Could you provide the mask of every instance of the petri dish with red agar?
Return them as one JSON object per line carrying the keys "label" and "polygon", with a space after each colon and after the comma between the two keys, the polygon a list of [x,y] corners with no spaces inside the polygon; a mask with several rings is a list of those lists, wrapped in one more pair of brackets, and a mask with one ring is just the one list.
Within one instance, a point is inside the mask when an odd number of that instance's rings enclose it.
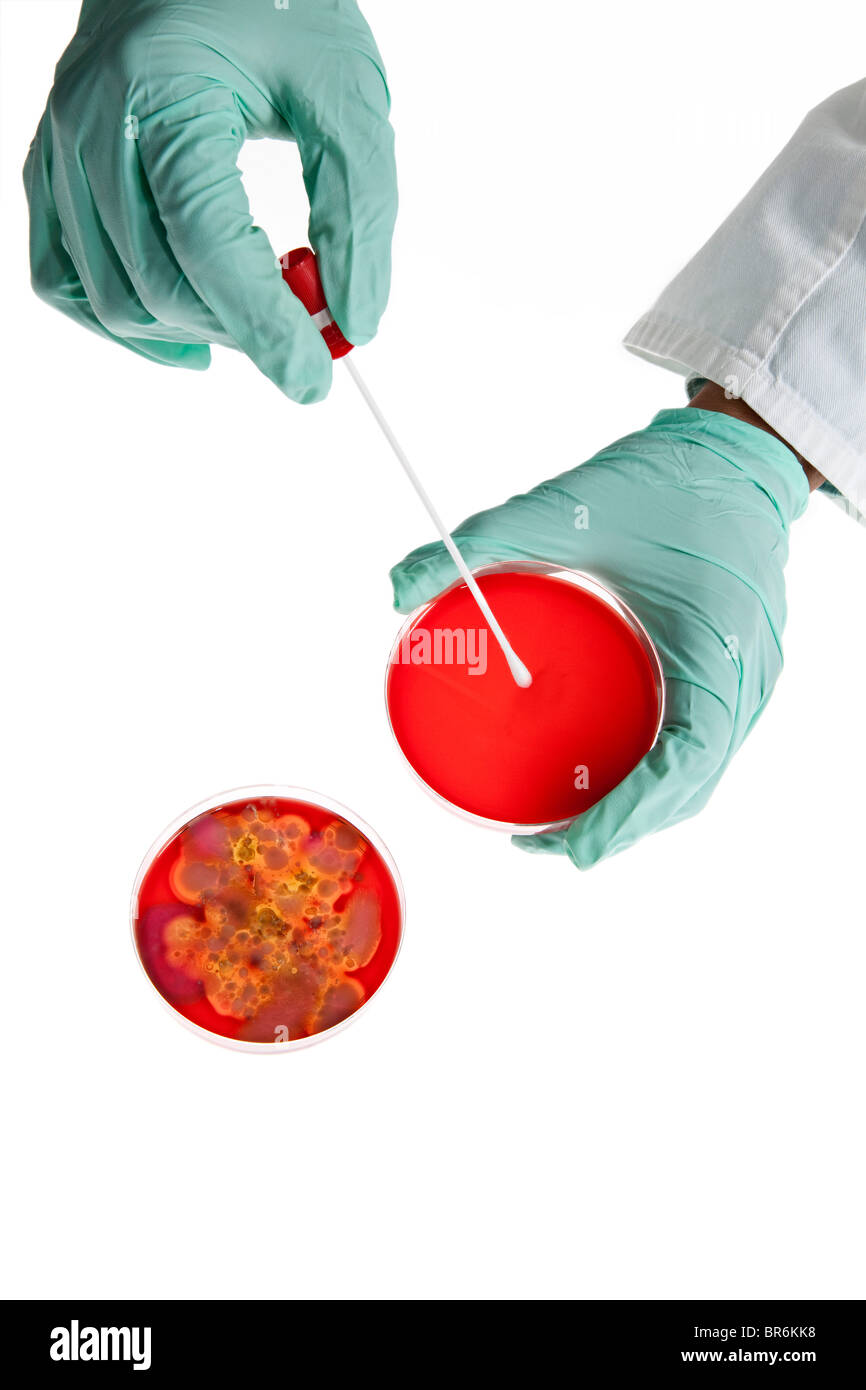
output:
{"label": "petri dish with red agar", "polygon": [[143,861],[133,892],[131,917],[134,945],[143,970],[165,1004],[187,1025],[208,1039],[240,1050],[271,1053],[307,1046],[342,1029],[364,1008],[388,976],[400,948],[405,910],[402,886],[395,864],[383,843],[366,824],[338,803],[300,789],[267,786],[240,789],[211,799],[187,812],[166,829]]}
{"label": "petri dish with red agar", "polygon": [[388,660],[385,705],[396,742],[416,775],[433,796],[469,819],[494,828],[528,834],[563,827],[613,789],[654,745],[663,719],[664,683],[660,660],[654,644],[634,613],[611,591],[590,576],[548,564],[525,562],[495,565],[474,571],[476,580],[532,678],[529,688],[518,687],[465,582],[459,581],[409,617],[397,637]]}

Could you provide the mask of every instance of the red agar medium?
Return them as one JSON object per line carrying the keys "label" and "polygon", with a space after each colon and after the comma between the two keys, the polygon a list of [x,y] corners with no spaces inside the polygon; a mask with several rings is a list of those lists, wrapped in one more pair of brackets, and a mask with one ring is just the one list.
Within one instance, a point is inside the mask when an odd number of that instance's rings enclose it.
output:
{"label": "red agar medium", "polygon": [[540,568],[532,572],[506,568],[476,578],[534,675],[531,688],[517,688],[497,645],[483,629],[478,610],[464,583],[454,585],[411,619],[393,648],[387,676],[386,699],[391,726],[402,752],[425,785],[461,812],[508,829],[537,829],[567,823],[601,799],[627,775],[653,745],[660,724],[663,686],[658,660],[649,638],[627,609],[597,585]]}
{"label": "red agar medium", "polygon": [[133,936],[143,968],[162,998],[190,1023],[229,1044],[257,1051],[257,1045],[299,1045],[348,1021],[380,987],[396,958],[402,930],[402,897],[395,871],[371,839],[371,832],[324,805],[283,795],[250,794],[210,805],[171,831],[143,865],[133,901]]}

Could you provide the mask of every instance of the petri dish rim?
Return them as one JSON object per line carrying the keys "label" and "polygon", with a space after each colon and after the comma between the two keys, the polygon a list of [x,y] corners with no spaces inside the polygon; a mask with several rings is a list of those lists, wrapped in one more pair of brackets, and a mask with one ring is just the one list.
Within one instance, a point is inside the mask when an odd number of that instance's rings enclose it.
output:
{"label": "petri dish rim", "polygon": [[[544,575],[564,580],[599,599],[615,612],[627,625],[637,638],[651,665],[658,704],[658,717],[650,749],[655,746],[664,723],[665,707],[665,682],[660,655],[647,630],[635,613],[615,592],[588,573],[540,561],[504,561],[470,568],[475,579],[497,573],[524,573]],[[565,829],[576,817],[534,824],[501,821],[479,815],[452,802],[434,788],[417,772],[400,745],[391,718],[388,696],[388,686],[391,667],[403,640],[415,624],[445,595],[465,582],[459,578],[412,612],[403,622],[390,650],[386,666],[384,689],[386,718],[391,735],[403,761],[415,781],[432,799],[462,820],[486,829],[517,835],[533,835]]]}
{"label": "petri dish rim", "polygon": [[[405,894],[400,873],[387,846],[377,832],[345,805],[310,789],[282,784],[260,784],[232,788],[201,801],[176,817],[152,843],[141,863],[134,881],[130,906],[130,933],[135,957],[149,987],[172,1017],[190,1031],[209,1042],[233,1051],[268,1055],[301,1050],[333,1036],[349,1027],[379,994],[391,976],[401,951],[405,932],[406,910]],[[269,796],[289,800],[307,801],[312,805],[340,816],[360,832],[373,846],[381,857],[391,877],[397,896],[399,912],[399,928],[395,953],[386,973],[374,992],[354,1012],[341,1022],[308,1037],[280,1042],[253,1042],[219,1035],[187,1018],[163,996],[148,973],[140,954],[136,937],[137,906],[144,879],[157,856],[182,829],[200,815],[235,801]]]}

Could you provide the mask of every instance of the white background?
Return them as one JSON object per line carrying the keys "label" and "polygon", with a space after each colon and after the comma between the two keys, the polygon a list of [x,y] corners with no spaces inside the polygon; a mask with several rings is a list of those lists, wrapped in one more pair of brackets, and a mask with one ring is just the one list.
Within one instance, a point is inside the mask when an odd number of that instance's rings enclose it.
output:
{"label": "white background", "polygon": [[[387,731],[381,686],[395,628],[387,568],[431,530],[347,380],[316,408],[292,406],[241,356],[218,350],[210,373],[189,374],[146,363],[77,328],[30,295],[20,167],[78,8],[72,0],[2,0],[4,574],[2,1019],[5,1027],[5,1291],[18,1297],[864,1297],[863,531],[820,497],[793,531],[785,672],[771,706],[704,814],[582,876],[564,860],[531,857],[441,811],[411,779]],[[624,353],[618,339],[775,154],[809,106],[863,74],[861,5],[765,3],[740,16],[690,2],[643,5],[371,0],[365,8],[389,70],[402,185],[391,309],[361,364],[451,522],[566,467],[684,398],[681,381]],[[341,800],[380,831],[402,870],[410,910],[403,953],[382,994],[346,1032],[304,1052],[265,1059],[222,1051],[179,1027],[143,980],[129,941],[128,898],[140,858],[165,824],[205,795],[256,781],[304,785]],[[247,145],[242,161],[254,210],[280,252],[305,240],[306,212],[294,146]]]}

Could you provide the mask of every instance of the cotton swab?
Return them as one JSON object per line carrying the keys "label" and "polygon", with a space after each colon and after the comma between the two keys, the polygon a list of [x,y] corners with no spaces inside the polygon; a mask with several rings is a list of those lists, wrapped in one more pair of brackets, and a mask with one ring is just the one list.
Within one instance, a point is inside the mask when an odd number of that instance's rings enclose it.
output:
{"label": "cotton swab", "polygon": [[334,359],[344,358],[344,365],[420,499],[500,647],[514,681],[520,688],[528,688],[532,683],[531,673],[514,650],[462,555],[357,367],[347,355],[352,347],[340,332],[327,307],[314,254],[309,248],[299,248],[281,259],[280,263],[284,279],[311,315]]}
{"label": "cotton swab", "polygon": [[513,648],[442,519],[354,362],[346,355],[343,364],[374,417],[420,499],[486,620],[501,649],[513,677],[518,686],[526,688],[532,684],[532,676]]}

